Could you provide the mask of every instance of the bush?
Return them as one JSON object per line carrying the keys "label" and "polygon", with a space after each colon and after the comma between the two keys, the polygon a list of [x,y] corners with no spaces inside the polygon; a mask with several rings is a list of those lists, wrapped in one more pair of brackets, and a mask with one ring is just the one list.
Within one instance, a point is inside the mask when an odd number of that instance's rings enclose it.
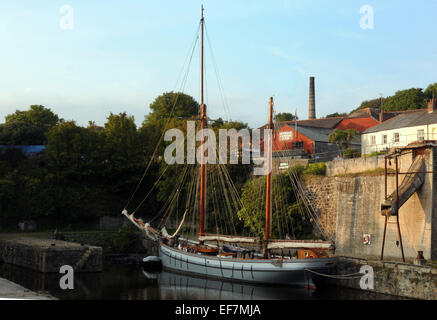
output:
{"label": "bush", "polygon": [[361,154],[360,153],[357,149],[353,148],[347,148],[344,152],[344,158],[356,158],[360,157]]}
{"label": "bush", "polygon": [[388,153],[386,152],[371,152],[373,153],[363,155],[363,157],[370,157],[382,155],[386,155]]}
{"label": "bush", "polygon": [[308,165],[303,172],[304,175],[325,175],[326,171],[326,164],[323,162],[319,162],[321,163],[313,163]]}
{"label": "bush", "polygon": [[120,253],[125,252],[129,252],[129,251],[134,245],[137,239],[137,235],[135,232],[128,228],[122,228],[119,232],[115,234],[112,240],[112,244],[114,251]]}

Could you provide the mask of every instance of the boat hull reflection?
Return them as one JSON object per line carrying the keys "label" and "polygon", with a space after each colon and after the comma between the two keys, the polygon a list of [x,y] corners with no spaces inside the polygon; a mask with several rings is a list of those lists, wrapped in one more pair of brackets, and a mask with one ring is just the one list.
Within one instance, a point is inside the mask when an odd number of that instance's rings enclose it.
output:
{"label": "boat hull reflection", "polygon": [[199,299],[216,300],[265,300],[270,299],[274,300],[283,299],[314,299],[315,290],[301,287],[264,285],[244,283],[240,283],[232,281],[221,280],[164,270],[160,272],[150,272],[143,270],[144,276],[150,280],[156,281],[159,288],[160,299],[177,299],[182,296],[186,299],[191,299],[195,300]]}

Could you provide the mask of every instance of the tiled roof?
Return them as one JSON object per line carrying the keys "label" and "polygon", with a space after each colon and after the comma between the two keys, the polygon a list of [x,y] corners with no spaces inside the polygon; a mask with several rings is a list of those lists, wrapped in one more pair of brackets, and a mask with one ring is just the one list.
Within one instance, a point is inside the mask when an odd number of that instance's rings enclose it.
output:
{"label": "tiled roof", "polygon": [[363,116],[365,117],[350,118],[346,118],[340,121],[338,125],[334,128],[343,130],[350,129],[355,129],[361,132],[362,132],[378,124],[379,122],[374,118],[370,116]]}
{"label": "tiled roof", "polygon": [[[311,119],[307,120],[298,120],[297,122],[298,126],[312,127],[317,128],[327,128],[332,129],[345,117],[332,117],[330,118]],[[296,121],[284,121],[280,122],[277,122],[278,126],[280,124],[294,125]]]}
{"label": "tiled roof", "polygon": [[409,110],[408,112],[404,112],[374,127],[368,129],[363,133],[370,133],[389,130],[425,125],[437,123],[437,112],[428,113],[427,109],[421,109],[417,110]]}

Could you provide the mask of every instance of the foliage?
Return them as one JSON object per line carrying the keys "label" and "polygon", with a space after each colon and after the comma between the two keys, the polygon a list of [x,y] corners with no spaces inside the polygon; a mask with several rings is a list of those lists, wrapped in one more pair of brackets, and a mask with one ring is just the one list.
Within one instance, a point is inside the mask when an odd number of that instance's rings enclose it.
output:
{"label": "foliage", "polygon": [[122,228],[119,232],[115,233],[113,237],[112,238],[112,246],[114,250],[114,252],[128,252],[134,245],[138,237],[136,233],[129,228]]}
{"label": "foliage", "polygon": [[339,148],[340,152],[343,152],[343,150],[349,148],[350,145],[353,139],[354,141],[360,133],[360,132],[354,129],[349,129],[343,130],[339,129],[335,129],[328,137],[328,141],[331,143],[335,143]]}
{"label": "foliage", "polygon": [[362,157],[370,157],[382,155],[386,155],[388,153],[386,152],[375,152],[377,151],[373,152],[369,154],[362,155]]}
{"label": "foliage", "polygon": [[364,100],[361,104],[355,111],[361,109],[367,108],[380,109],[386,98],[382,97],[378,98],[377,98],[369,100]]}
{"label": "foliage", "polygon": [[[191,96],[170,92],[157,97],[150,106],[151,112],[145,118],[140,128],[136,127],[134,118],[126,113],[110,114],[104,126],[99,126],[91,120],[86,126],[81,126],[73,121],[63,121],[49,109],[42,106],[32,106],[26,111],[19,111],[7,116],[6,123],[0,125],[0,143],[9,145],[22,144],[46,144],[46,150],[40,155],[28,158],[20,150],[10,149],[0,155],[0,227],[11,226],[15,227],[21,219],[35,219],[41,227],[59,228],[74,225],[94,224],[99,217],[105,215],[119,215],[127,201],[134,191],[166,128],[179,128],[186,132],[187,120],[197,116],[200,106]],[[145,217],[155,215],[174,191],[177,180],[181,173],[181,165],[169,166],[155,190],[136,214]],[[155,157],[128,207],[129,211],[136,208],[164,170],[166,166],[161,156],[168,142],[163,142],[156,151]],[[250,175],[251,165],[237,164],[228,167],[237,189],[241,189]],[[214,130],[234,128],[238,130],[248,128],[247,123],[218,119],[210,124]],[[175,100],[175,117],[168,118]],[[120,246],[124,246],[124,233],[120,234]]]}
{"label": "foliage", "polygon": [[389,111],[394,111],[414,109],[425,108],[426,106],[425,95],[421,88],[413,88],[405,90],[397,91],[394,96],[389,97],[384,101],[383,106],[384,110]]}
{"label": "foliage", "polygon": [[31,105],[28,111],[21,111],[17,110],[16,112],[5,117],[6,123],[17,122],[26,122],[35,126],[42,130],[45,133],[52,127],[60,123],[62,120],[48,108],[41,105]]}
{"label": "foliage", "polygon": [[377,98],[363,101],[359,107],[355,111],[365,108],[374,108],[379,109],[382,102],[383,109],[386,111],[400,111],[404,110],[426,108],[427,102],[433,95],[437,98],[437,82],[428,85],[424,92],[422,88],[412,88],[398,91],[392,96]]}
{"label": "foliage", "polygon": [[325,117],[327,118],[336,117],[343,117],[348,116],[348,113],[342,113],[334,112],[336,113],[329,114]]}
{"label": "foliage", "polygon": [[437,81],[436,83],[430,84],[426,89],[424,92],[424,94],[427,100],[428,100],[434,97],[435,98],[437,98]]}
{"label": "foliage", "polygon": [[279,113],[275,115],[275,121],[294,121],[296,118],[296,116],[290,113],[284,112],[283,113]]}
{"label": "foliage", "polygon": [[[303,219],[296,196],[293,190],[290,177],[286,174],[275,175],[272,179],[272,238],[285,238],[286,234],[300,238],[305,234],[311,233],[312,227],[308,220]],[[249,180],[242,189],[241,200],[243,204],[243,209],[238,212],[238,216],[251,231],[255,234],[264,235],[265,231],[265,191],[266,177],[260,177]]]}
{"label": "foliage", "polygon": [[[190,118],[199,114],[200,109],[200,105],[190,96],[180,92],[175,93],[173,92],[167,92],[159,96],[158,96],[150,106],[151,113],[146,117],[146,122],[147,122],[159,119],[163,119],[171,117],[182,118]],[[170,113],[174,107],[173,114]]]}
{"label": "foliage", "polygon": [[360,157],[360,153],[357,149],[353,148],[348,148],[344,151],[344,155],[343,153],[344,158],[355,158]]}
{"label": "foliage", "polygon": [[100,169],[104,159],[102,152],[103,140],[101,134],[91,129],[77,126],[74,121],[67,121],[50,129],[47,134],[48,140],[46,154],[49,166],[64,177],[71,175],[87,176],[94,173]]}
{"label": "foliage", "polygon": [[16,120],[18,121],[13,121],[2,124],[0,124],[0,145],[40,145],[44,143],[46,139],[45,140],[44,132],[38,127],[28,122],[20,120]]}
{"label": "foliage", "polygon": [[308,164],[308,166],[303,170],[302,174],[305,175],[320,175],[324,176],[326,172],[326,165],[324,162],[321,162],[317,163]]}

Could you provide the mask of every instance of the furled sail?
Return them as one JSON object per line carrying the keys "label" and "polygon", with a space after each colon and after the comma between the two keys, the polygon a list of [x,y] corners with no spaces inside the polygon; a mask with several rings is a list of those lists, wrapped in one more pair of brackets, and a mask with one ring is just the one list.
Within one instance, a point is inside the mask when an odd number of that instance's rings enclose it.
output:
{"label": "furled sail", "polygon": [[135,218],[133,212],[132,214],[128,214],[127,210],[123,208],[122,214],[128,218],[132,223],[140,229],[152,240],[158,240],[158,231],[152,227],[151,227],[149,223],[144,223],[141,219],[137,219]]}
{"label": "furled sail", "polygon": [[241,243],[257,243],[261,240],[260,239],[256,237],[251,237],[233,236],[229,235],[209,234],[205,234],[201,236],[199,236],[199,240],[202,241],[220,241],[234,243],[240,242]]}
{"label": "furled sail", "polygon": [[319,249],[329,249],[333,248],[333,243],[332,243],[328,241],[317,241],[297,240],[274,240],[268,243],[268,249],[294,248]]}

